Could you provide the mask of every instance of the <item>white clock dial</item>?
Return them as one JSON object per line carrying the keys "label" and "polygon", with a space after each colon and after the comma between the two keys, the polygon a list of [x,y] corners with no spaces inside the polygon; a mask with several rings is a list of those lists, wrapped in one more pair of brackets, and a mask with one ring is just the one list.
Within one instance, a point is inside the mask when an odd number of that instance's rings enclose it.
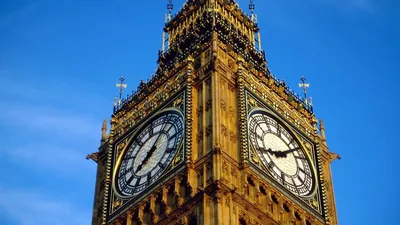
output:
{"label": "white clock dial", "polygon": [[254,148],[259,156],[264,167],[273,178],[293,193],[299,196],[310,196],[313,192],[315,188],[315,174],[314,169],[305,151],[297,137],[293,133],[284,123],[269,113],[261,109],[251,111],[248,121],[249,136],[252,147]]}
{"label": "white clock dial", "polygon": [[113,184],[116,191],[121,197],[131,197],[140,193],[159,178],[171,163],[183,139],[184,127],[183,116],[178,110],[170,109],[161,112],[152,117],[134,136],[126,151],[122,153],[118,161],[114,174],[114,180]]}

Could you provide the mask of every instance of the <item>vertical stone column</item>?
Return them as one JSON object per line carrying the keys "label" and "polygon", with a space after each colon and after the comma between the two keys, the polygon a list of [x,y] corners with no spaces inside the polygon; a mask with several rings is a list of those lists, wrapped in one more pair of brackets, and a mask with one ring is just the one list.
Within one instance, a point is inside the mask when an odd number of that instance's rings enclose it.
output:
{"label": "vertical stone column", "polygon": [[165,214],[168,216],[171,212],[171,208],[168,204],[168,188],[164,186],[162,190],[162,201],[165,205]]}
{"label": "vertical stone column", "polygon": [[143,223],[145,218],[144,217],[144,211],[145,205],[141,204],[143,205],[139,205],[138,210],[138,222]]}
{"label": "vertical stone column", "polygon": [[238,58],[237,63],[238,69],[237,67],[236,80],[237,84],[239,112],[240,134],[240,140],[241,162],[241,166],[246,167],[248,163],[247,137],[246,134],[247,127],[246,120],[246,116],[247,116],[245,104],[244,87],[244,74],[243,61],[245,61],[241,58]]}
{"label": "vertical stone column", "polygon": [[150,212],[151,210],[153,217],[153,221],[151,221],[155,224],[156,224],[159,218],[159,215],[157,214],[156,205],[156,195],[151,195],[150,198]]}
{"label": "vertical stone column", "polygon": [[[336,208],[334,192],[332,178],[330,163],[336,159],[340,159],[340,156],[338,154],[330,152],[326,141],[325,128],[321,119],[319,128],[320,132],[319,138],[321,142],[317,146],[317,157],[319,162],[318,169],[321,175],[322,197],[323,205],[325,216],[326,224],[338,225],[338,222]],[[314,122],[316,128],[317,120],[314,118],[313,122]]]}
{"label": "vertical stone column", "polygon": [[128,212],[127,215],[126,221],[126,225],[132,225],[132,216],[133,218],[132,212]]}

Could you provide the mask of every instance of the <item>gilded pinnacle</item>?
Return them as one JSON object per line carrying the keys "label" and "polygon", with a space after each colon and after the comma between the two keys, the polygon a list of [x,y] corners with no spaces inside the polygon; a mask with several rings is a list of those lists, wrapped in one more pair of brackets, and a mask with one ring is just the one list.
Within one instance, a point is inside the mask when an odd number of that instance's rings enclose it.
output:
{"label": "gilded pinnacle", "polygon": [[324,124],[322,119],[320,119],[319,123],[319,127],[322,139],[324,140],[322,141],[326,141],[325,129]]}

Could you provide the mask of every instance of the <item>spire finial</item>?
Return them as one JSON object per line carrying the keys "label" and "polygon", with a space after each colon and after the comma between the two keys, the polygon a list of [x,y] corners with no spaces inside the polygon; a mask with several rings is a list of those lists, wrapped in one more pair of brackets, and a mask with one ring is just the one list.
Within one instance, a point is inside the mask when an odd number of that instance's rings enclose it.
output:
{"label": "spire finial", "polygon": [[250,0],[249,8],[252,14],[254,14],[255,7],[255,3],[254,5],[253,0]]}
{"label": "spire finial", "polygon": [[324,124],[322,119],[320,119],[319,124],[320,133],[323,141],[325,142],[326,140],[325,129]]}
{"label": "spire finial", "polygon": [[120,83],[116,83],[116,87],[120,88],[119,89],[119,98],[118,102],[121,102],[123,90],[125,88],[127,88],[127,84],[125,84],[123,83],[125,79],[123,76],[119,79],[120,81]]}
{"label": "spire finial", "polygon": [[303,88],[304,100],[307,100],[307,88],[311,87],[310,86],[310,84],[309,83],[305,83],[306,79],[303,75],[301,79],[302,83],[300,83],[298,84],[300,88]]}
{"label": "spire finial", "polygon": [[255,3],[254,5],[253,0],[250,0],[249,7],[249,9],[251,13],[251,20],[254,22],[256,22],[256,17],[254,12],[255,10]]}
{"label": "spire finial", "polygon": [[101,142],[103,143],[108,137],[106,131],[107,133],[107,121],[108,120],[104,119],[102,127],[101,131],[102,130]]}
{"label": "spire finial", "polygon": [[167,23],[168,22],[170,21],[173,8],[173,5],[172,0],[169,0],[169,3],[167,4],[168,16],[167,20],[168,19]]}

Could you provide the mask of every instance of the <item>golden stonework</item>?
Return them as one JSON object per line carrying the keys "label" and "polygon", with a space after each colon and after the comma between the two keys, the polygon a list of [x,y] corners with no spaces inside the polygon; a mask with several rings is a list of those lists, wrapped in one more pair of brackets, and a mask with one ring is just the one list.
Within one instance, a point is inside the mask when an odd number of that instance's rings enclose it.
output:
{"label": "golden stonework", "polygon": [[[250,16],[246,15],[234,0],[188,0],[178,12],[172,15],[173,1],[169,0],[163,35],[163,45],[159,53],[158,64],[154,74],[147,81],[143,81],[126,99],[119,99],[115,105],[108,130],[106,120],[101,131],[101,145],[98,152],[86,156],[97,162],[96,184],[92,225],[207,225],[211,224],[252,225],[318,225],[338,225],[329,163],[340,156],[329,151],[322,121],[318,122],[309,99],[298,97],[283,81],[276,78],[269,69],[261,41],[254,1],[250,1]],[[258,131],[258,136],[250,133],[250,119],[254,110],[260,110],[273,117],[291,134],[287,136],[279,136],[282,131],[277,128],[275,138]],[[163,119],[150,123],[158,115],[167,109],[172,110],[182,118],[182,141],[178,148],[172,148],[175,136],[168,128],[180,122]],[[284,175],[274,177],[273,171],[274,165],[265,163],[269,155],[280,168],[293,177],[297,174],[315,174],[314,180],[299,175],[296,180]],[[311,180],[306,194],[300,194],[303,190],[290,189],[283,182],[305,182]],[[273,142],[272,137],[281,146],[276,150],[260,148],[263,144]],[[282,149],[285,145],[277,139],[283,138],[288,147],[292,144],[288,136],[296,138],[298,147]],[[130,150],[137,153],[127,158],[123,167],[119,160]],[[298,160],[308,160],[308,167],[292,167]],[[121,195],[120,189],[125,188],[141,194],[133,195]],[[174,152],[169,164],[164,163],[162,156]],[[302,85],[304,96],[308,86],[304,79]],[[126,87],[122,80],[118,86],[121,92]],[[270,132],[268,126],[263,126],[263,132]],[[144,133],[142,139],[137,138],[140,133]],[[254,147],[254,143],[259,143],[258,149]],[[295,152],[302,148],[301,154]]]}

